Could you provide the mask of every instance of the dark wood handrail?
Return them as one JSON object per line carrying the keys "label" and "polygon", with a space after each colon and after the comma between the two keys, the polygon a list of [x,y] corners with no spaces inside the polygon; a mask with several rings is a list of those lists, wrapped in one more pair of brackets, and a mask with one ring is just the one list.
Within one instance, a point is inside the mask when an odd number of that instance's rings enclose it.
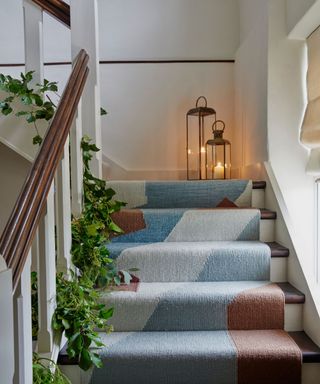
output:
{"label": "dark wood handrail", "polygon": [[62,157],[63,149],[73,121],[77,108],[89,71],[87,65],[89,58],[88,54],[82,49],[78,55],[75,61],[74,67],[60,101],[53,119],[47,131],[42,144],[30,170],[13,210],[0,239],[0,253],[4,258],[8,267],[12,269],[13,277],[13,285],[15,290],[18,283],[27,258],[33,240],[45,207],[46,200],[58,165]]}
{"label": "dark wood handrail", "polygon": [[57,19],[68,27],[70,28],[70,7],[68,4],[61,0],[32,0],[34,3],[41,7],[41,8],[52,16]]}

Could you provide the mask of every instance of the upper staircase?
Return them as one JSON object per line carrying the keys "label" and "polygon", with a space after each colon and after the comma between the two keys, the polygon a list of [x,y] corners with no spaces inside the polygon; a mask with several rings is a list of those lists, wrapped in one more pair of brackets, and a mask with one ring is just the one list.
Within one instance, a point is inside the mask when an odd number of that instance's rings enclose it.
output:
{"label": "upper staircase", "polygon": [[89,376],[80,372],[62,351],[59,360],[74,382],[95,384],[108,383],[172,383],[176,384],[203,383],[271,383],[276,384],[295,383],[312,384],[318,382],[320,371],[320,350],[303,331],[302,312],[306,296],[287,282],[286,265],[290,250],[274,241],[276,213],[264,208],[264,193],[266,182],[230,181],[172,182],[111,182],[107,184],[117,192],[116,198],[129,202],[129,207],[115,214],[113,219],[125,231],[107,244],[111,257],[116,259],[119,269],[137,268],[136,277],[129,286],[124,285],[103,296],[103,302],[114,307],[114,315],[111,321],[115,332],[102,337],[107,347],[100,351],[105,363],[103,369],[95,369]]}

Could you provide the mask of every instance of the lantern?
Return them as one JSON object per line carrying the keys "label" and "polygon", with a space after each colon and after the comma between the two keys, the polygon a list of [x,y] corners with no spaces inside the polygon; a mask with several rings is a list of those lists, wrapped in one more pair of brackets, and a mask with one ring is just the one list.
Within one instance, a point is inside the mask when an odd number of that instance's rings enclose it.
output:
{"label": "lantern", "polygon": [[[225,127],[225,123],[221,120],[216,120],[212,126],[213,139],[208,140],[206,143],[206,179],[230,179],[231,175],[231,143],[223,138],[223,135]],[[221,128],[217,129],[220,124]]]}
{"label": "lantern", "polygon": [[[216,111],[212,108],[207,107],[207,100],[204,96],[200,96],[196,102],[196,107],[188,111],[186,118],[186,129],[187,143],[186,147],[187,157],[187,180],[193,180],[206,179],[206,142],[211,136],[211,124],[216,121]],[[204,105],[200,106],[200,100],[202,100]]]}

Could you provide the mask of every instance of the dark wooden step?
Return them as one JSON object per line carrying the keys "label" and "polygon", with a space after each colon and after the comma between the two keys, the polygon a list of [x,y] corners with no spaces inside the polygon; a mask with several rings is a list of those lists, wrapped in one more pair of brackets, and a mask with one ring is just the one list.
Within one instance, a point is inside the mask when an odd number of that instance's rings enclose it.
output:
{"label": "dark wooden step", "polygon": [[[303,363],[320,363],[320,348],[310,339],[306,333],[302,331],[296,332],[290,332],[288,333],[298,346],[302,352]],[[58,359],[58,364],[63,365],[77,365],[77,360],[69,358],[66,352],[66,347],[64,347],[60,353]]]}
{"label": "dark wooden step", "polygon": [[268,209],[262,208],[260,208],[261,215],[261,219],[264,220],[275,220],[277,217],[277,213]]}
{"label": "dark wooden step", "polygon": [[266,187],[266,181],[253,181],[253,189],[265,189]]}
{"label": "dark wooden step", "polygon": [[308,336],[305,332],[301,331],[299,332],[289,332],[289,334],[299,347],[302,353],[304,363],[320,363],[320,349]]}
{"label": "dark wooden step", "polygon": [[277,284],[282,290],[285,296],[285,303],[288,304],[303,304],[305,301],[305,296],[304,294],[289,283],[277,283]]}
{"label": "dark wooden step", "polygon": [[271,257],[289,257],[289,249],[283,246],[276,242],[267,242],[264,244],[266,244],[270,247],[271,251]]}

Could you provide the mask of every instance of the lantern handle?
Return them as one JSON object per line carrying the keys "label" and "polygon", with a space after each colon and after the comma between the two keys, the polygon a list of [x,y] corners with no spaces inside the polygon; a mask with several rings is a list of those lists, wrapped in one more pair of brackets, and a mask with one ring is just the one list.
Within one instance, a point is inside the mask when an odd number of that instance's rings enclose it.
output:
{"label": "lantern handle", "polygon": [[196,108],[198,108],[199,101],[202,99],[205,101],[205,108],[207,108],[207,101],[206,97],[202,96],[198,97],[198,98],[196,102]]}
{"label": "lantern handle", "polygon": [[217,123],[222,123],[223,126],[222,131],[223,133],[225,129],[225,125],[224,121],[220,120],[216,120],[212,125],[212,130],[213,132],[218,130],[216,128]]}

